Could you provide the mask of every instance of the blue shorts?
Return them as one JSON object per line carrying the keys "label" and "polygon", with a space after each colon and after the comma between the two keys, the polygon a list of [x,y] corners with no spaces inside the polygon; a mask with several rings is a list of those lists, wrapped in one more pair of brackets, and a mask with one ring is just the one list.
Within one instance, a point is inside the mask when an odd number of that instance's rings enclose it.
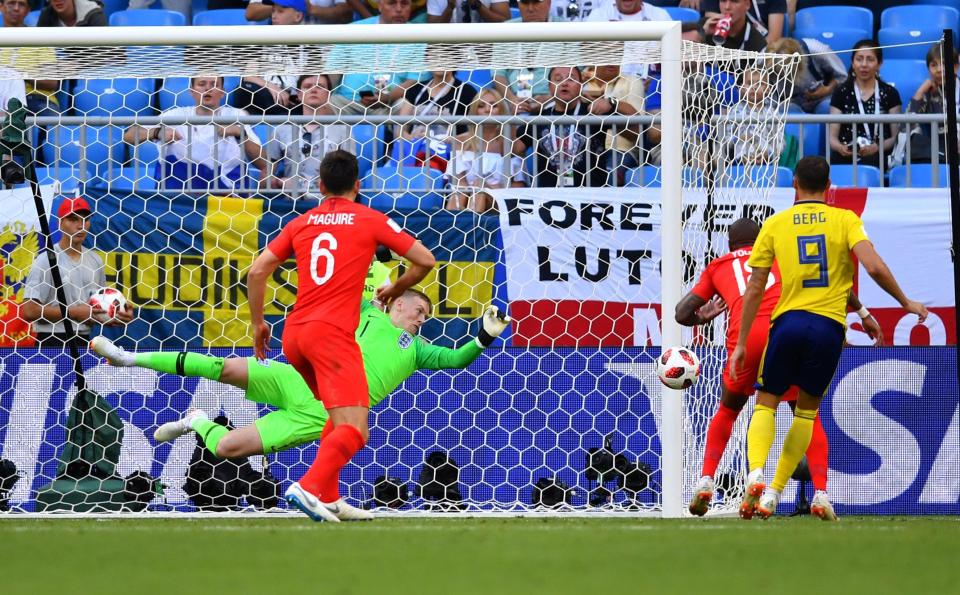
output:
{"label": "blue shorts", "polygon": [[788,311],[776,318],[772,323],[766,348],[761,364],[756,389],[781,397],[793,385],[814,396],[822,397],[831,383],[839,362],[845,335],[845,326],[827,317],[804,311]]}

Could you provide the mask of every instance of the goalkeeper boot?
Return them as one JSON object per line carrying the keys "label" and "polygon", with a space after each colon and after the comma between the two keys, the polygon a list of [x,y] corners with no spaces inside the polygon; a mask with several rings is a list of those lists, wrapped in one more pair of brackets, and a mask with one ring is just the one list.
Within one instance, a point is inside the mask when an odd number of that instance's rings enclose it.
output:
{"label": "goalkeeper boot", "polygon": [[817,490],[814,496],[811,506],[811,513],[822,520],[827,521],[837,521],[838,519],[830,502],[826,492],[821,490]]}
{"label": "goalkeeper boot", "polygon": [[767,519],[774,514],[779,503],[781,493],[770,488],[767,488],[762,495],[756,508],[756,514],[763,519]]}
{"label": "goalkeeper boot", "polygon": [[370,521],[374,519],[374,515],[372,512],[355,507],[349,504],[342,498],[333,503],[324,505],[330,510],[332,510],[335,516],[341,521]]}
{"label": "goalkeeper boot", "polygon": [[181,419],[165,423],[158,427],[154,434],[154,438],[155,442],[160,443],[171,441],[183,435],[193,431],[192,425],[194,420],[198,418],[208,419],[204,411],[200,409],[189,409]]}
{"label": "goalkeeper boot", "polygon": [[294,482],[288,488],[284,495],[285,500],[292,506],[298,509],[314,521],[340,522],[333,509],[329,508],[334,504],[323,504],[318,498],[301,487],[299,482]]}
{"label": "goalkeeper boot", "polygon": [[745,520],[752,519],[757,508],[761,496],[766,486],[764,481],[762,469],[756,469],[748,475],[746,488],[739,510],[739,516]]}
{"label": "goalkeeper boot", "polygon": [[98,355],[105,358],[111,366],[126,367],[133,366],[135,362],[134,354],[128,353],[121,347],[117,346],[105,336],[97,336],[91,340],[89,346],[92,351]]}
{"label": "goalkeeper boot", "polygon": [[699,481],[695,487],[693,496],[688,507],[690,513],[696,516],[704,516],[707,511],[715,493],[715,484],[713,478],[708,476],[704,476]]}

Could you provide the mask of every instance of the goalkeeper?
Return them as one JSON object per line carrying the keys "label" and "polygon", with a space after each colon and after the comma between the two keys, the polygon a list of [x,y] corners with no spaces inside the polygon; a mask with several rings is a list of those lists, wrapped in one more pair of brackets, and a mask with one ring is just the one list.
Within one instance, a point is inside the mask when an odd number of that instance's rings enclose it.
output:
{"label": "goalkeeper", "polygon": [[[277,361],[259,361],[254,358],[222,358],[190,353],[159,352],[129,353],[101,335],[91,340],[91,349],[114,366],[146,368],[182,376],[200,376],[244,389],[246,399],[271,405],[278,409],[259,418],[252,425],[232,431],[211,421],[201,409],[190,410],[181,419],[161,425],[154,434],[156,442],[166,442],[192,431],[197,433],[211,452],[222,458],[235,458],[280,451],[321,438],[329,415],[293,367]],[[360,322],[355,336],[360,347],[368,383],[371,409],[380,402],[418,369],[436,370],[467,367],[511,322],[496,306],[486,307],[476,339],[457,349],[434,346],[416,336],[433,308],[429,296],[419,291],[409,288],[402,296],[394,300],[386,313],[366,300],[362,303]],[[337,497],[341,521],[372,517],[369,512],[356,509]]]}

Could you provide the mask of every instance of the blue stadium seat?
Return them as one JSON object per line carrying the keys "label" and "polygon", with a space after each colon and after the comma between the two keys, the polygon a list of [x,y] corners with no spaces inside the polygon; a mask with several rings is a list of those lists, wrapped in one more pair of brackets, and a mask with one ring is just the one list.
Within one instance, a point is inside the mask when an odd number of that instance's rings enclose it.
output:
{"label": "blue stadium seat", "polygon": [[926,5],[930,5],[947,6],[952,7],[960,11],[960,0],[914,0],[912,4]]}
{"label": "blue stadium seat", "polygon": [[[661,168],[653,165],[646,165],[641,167],[627,169],[625,177],[624,187],[644,187],[657,188],[661,187]],[[701,186],[703,183],[702,172],[695,168],[685,167],[683,170],[683,182],[684,186]]]}
{"label": "blue stadium seat", "polygon": [[792,187],[793,173],[788,167],[774,167],[770,165],[758,166],[743,166],[735,165],[727,167],[717,185],[731,187],[752,187],[757,186]]}
{"label": "blue stadium seat", "polygon": [[[906,165],[898,166],[890,170],[890,187],[933,187],[933,174],[934,168],[932,164],[913,164],[908,166]],[[938,188],[949,187],[949,172],[947,164],[939,164],[937,186]],[[910,184],[907,183],[907,170],[910,169]]]}
{"label": "blue stadium seat", "polygon": [[822,28],[810,29],[803,29],[797,28],[794,33],[794,38],[812,38],[828,45],[832,50],[839,52],[838,57],[844,62],[845,66],[849,68],[852,58],[852,52],[846,51],[852,49],[855,43],[864,39],[870,39],[873,35],[866,29],[836,26],[827,26]]}
{"label": "blue stadium seat", "polygon": [[35,10],[28,13],[28,15],[24,18],[24,22],[26,26],[34,27],[36,26],[40,16],[41,10]]}
{"label": "blue stadium seat", "polygon": [[789,123],[785,125],[785,134],[795,136],[801,142],[802,152],[803,156],[825,155],[824,140],[824,124],[808,123],[801,124],[793,123]]}
{"label": "blue stadium seat", "polygon": [[365,177],[372,171],[374,163],[378,161],[383,155],[384,149],[385,127],[366,124],[358,124],[351,127],[352,137],[356,145],[356,151],[358,159],[359,173],[361,179]]}
{"label": "blue stadium seat", "polygon": [[59,193],[69,195],[75,195],[79,190],[81,182],[90,175],[82,177],[80,169],[72,167],[40,167],[36,169],[38,182],[42,185],[55,183],[59,183]]}
{"label": "blue stadium seat", "polygon": [[127,145],[126,149],[126,158],[129,163],[135,166],[154,167],[160,159],[160,155],[159,144],[155,142],[144,142],[136,145]]}
{"label": "blue stadium seat", "polygon": [[938,42],[942,36],[942,29],[923,27],[902,28],[901,27],[880,29],[878,36],[880,46],[893,46],[903,44],[920,44],[918,45],[902,45],[898,47],[884,47],[884,60],[893,59],[924,60],[932,44]]}
{"label": "blue stadium seat", "polygon": [[79,115],[102,116],[110,115],[119,116],[148,115],[152,112],[151,101],[156,83],[155,79],[116,78],[118,79],[84,79],[78,80],[73,92],[73,106]]}
{"label": "blue stadium seat", "polygon": [[462,70],[456,72],[455,77],[462,82],[468,83],[478,89],[482,89],[490,85],[493,80],[493,75],[491,70],[487,69],[480,69],[478,70]]}
{"label": "blue stadium seat", "polygon": [[864,7],[848,6],[822,6],[802,9],[797,11],[794,26],[795,30],[812,31],[837,27],[858,29],[870,32],[874,31],[874,19],[872,11]]}
{"label": "blue stadium seat", "polygon": [[158,191],[159,183],[155,176],[155,168],[141,165],[139,166],[112,168],[107,173],[104,179],[98,180],[95,185],[104,188],[108,188],[113,191],[123,191],[132,192],[136,191],[145,192]]}
{"label": "blue stadium seat", "polygon": [[670,16],[672,20],[683,22],[698,22],[700,19],[700,14],[698,11],[691,8],[675,7],[664,7]]}
{"label": "blue stadium seat", "polygon": [[371,207],[383,211],[394,209],[408,210],[417,209],[432,211],[442,209],[445,197],[438,191],[443,185],[441,172],[429,168],[409,167],[390,165],[378,168],[376,172],[361,180],[361,184],[364,196]]}
{"label": "blue stadium seat", "polygon": [[109,26],[186,26],[186,18],[182,13],[166,10],[138,9],[140,10],[123,10],[112,14],[109,18]]}
{"label": "blue stadium seat", "polygon": [[113,14],[127,9],[130,0],[102,0],[103,8],[105,14],[108,18]]}
{"label": "blue stadium seat", "polygon": [[924,60],[884,60],[880,70],[880,76],[883,80],[892,85],[898,90],[904,106],[908,104],[910,99],[925,79],[930,76]]}
{"label": "blue stadium seat", "polygon": [[245,9],[220,9],[216,10],[211,10],[195,13],[192,20],[193,26],[233,26],[264,25],[270,21],[248,21],[245,16]]}
{"label": "blue stadium seat", "polygon": [[856,180],[854,177],[854,166],[849,164],[839,164],[830,166],[830,177],[833,184],[842,187],[883,187],[883,179],[881,171],[876,167],[865,165],[857,165],[856,170]]}
{"label": "blue stadium seat", "polygon": [[94,126],[72,126],[60,125],[49,128],[46,142],[42,148],[44,159],[48,165],[60,167],[82,167],[85,160],[85,166],[97,176],[103,176],[113,167],[118,166],[122,161],[125,147],[122,138],[122,131],[119,127],[111,126],[102,127]]}
{"label": "blue stadium seat", "polygon": [[912,28],[920,24],[925,28],[952,29],[956,32],[960,26],[960,11],[950,6],[924,5],[908,5],[904,6],[894,6],[886,9],[882,12],[880,25],[881,29],[890,28]]}

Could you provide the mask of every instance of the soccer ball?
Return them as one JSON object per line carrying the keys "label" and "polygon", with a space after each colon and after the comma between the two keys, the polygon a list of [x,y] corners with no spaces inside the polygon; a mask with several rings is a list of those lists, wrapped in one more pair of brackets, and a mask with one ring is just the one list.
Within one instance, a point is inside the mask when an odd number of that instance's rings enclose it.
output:
{"label": "soccer ball", "polygon": [[688,388],[696,382],[700,374],[700,362],[696,355],[690,350],[684,347],[671,347],[664,350],[657,360],[656,371],[661,382],[667,387],[678,390]]}
{"label": "soccer ball", "polygon": [[121,292],[113,288],[106,287],[100,289],[89,298],[88,303],[94,307],[103,310],[104,314],[99,314],[95,317],[99,322],[104,323],[109,322],[116,319],[118,314],[126,308],[127,301]]}

